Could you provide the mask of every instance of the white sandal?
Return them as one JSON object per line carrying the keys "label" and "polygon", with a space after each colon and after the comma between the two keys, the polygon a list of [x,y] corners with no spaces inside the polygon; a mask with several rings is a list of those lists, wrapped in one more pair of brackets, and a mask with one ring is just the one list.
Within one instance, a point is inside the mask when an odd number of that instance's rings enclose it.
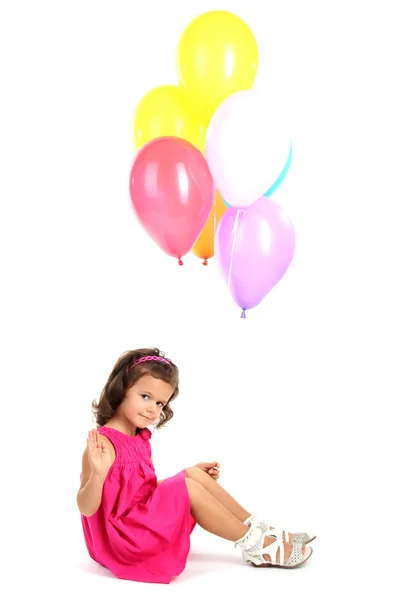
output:
{"label": "white sandal", "polygon": [[[242,556],[246,563],[250,563],[255,567],[269,567],[294,568],[299,566],[308,560],[312,553],[312,548],[307,548],[306,554],[302,553],[303,544],[296,542],[292,543],[292,551],[290,556],[286,562],[284,562],[284,544],[283,540],[276,539],[276,541],[265,547],[263,546],[264,542],[265,534],[260,526],[251,523],[248,532],[240,539],[235,542],[235,547],[242,547]],[[279,564],[276,559],[278,550],[280,550]],[[264,555],[270,556],[270,561],[264,559]]]}
{"label": "white sandal", "polygon": [[316,538],[317,536],[306,533],[297,533],[293,534],[292,540],[289,539],[289,534],[287,531],[276,528],[272,528],[264,521],[259,520],[256,515],[252,515],[244,521],[244,524],[248,526],[252,523],[261,527],[265,535],[275,537],[279,540],[289,543],[300,543],[306,545],[308,544]]}

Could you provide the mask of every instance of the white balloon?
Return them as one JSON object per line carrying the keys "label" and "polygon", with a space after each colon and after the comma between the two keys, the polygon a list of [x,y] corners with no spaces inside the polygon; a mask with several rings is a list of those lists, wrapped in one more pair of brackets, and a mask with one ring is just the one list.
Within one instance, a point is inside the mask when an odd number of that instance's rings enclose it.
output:
{"label": "white balloon", "polygon": [[253,90],[247,90],[233,94],[220,105],[212,117],[207,133],[206,146],[206,157],[210,170],[220,194],[231,206],[242,208],[249,206],[257,200],[275,183],[282,171],[288,158],[291,141],[288,129],[288,122],[275,97],[264,92]]}

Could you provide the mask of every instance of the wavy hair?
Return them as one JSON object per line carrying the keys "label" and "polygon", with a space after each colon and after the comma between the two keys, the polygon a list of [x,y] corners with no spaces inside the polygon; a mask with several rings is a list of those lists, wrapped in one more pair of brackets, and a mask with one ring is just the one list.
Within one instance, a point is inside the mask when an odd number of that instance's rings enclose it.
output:
{"label": "wavy hair", "polygon": [[156,348],[145,348],[125,352],[119,358],[114,366],[102,391],[98,403],[95,399],[92,403],[93,414],[98,427],[104,426],[115,414],[125,397],[127,391],[144,375],[150,375],[171,385],[174,390],[166,405],[161,412],[160,418],[155,427],[159,429],[172,419],[174,414],[170,404],[179,394],[179,371],[176,365],[168,359],[168,363],[161,361],[146,361],[132,368],[133,363],[140,358],[147,356],[154,356],[165,357],[164,353]]}

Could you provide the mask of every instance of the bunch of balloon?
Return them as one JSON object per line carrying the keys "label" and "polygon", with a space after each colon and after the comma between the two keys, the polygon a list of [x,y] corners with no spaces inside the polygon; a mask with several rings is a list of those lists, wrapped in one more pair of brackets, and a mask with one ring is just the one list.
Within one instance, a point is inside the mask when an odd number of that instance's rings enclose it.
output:
{"label": "bunch of balloon", "polygon": [[245,90],[233,94],[219,105],[212,118],[207,132],[206,145],[206,157],[213,178],[228,207],[217,228],[215,240],[215,257],[232,298],[242,310],[241,316],[245,319],[247,310],[256,307],[282,278],[291,264],[295,249],[295,231],[292,223],[281,207],[271,200],[270,196],[283,181],[292,159],[292,149],[286,121],[269,95],[255,90]]}
{"label": "bunch of balloon", "polygon": [[[142,226],[164,252],[181,260],[190,250],[206,264],[214,254],[235,300],[245,311],[260,301],[261,287],[265,295],[278,275],[277,265],[272,261],[272,250],[261,258],[256,255],[277,244],[276,233],[271,230],[272,206],[269,196],[283,181],[291,162],[291,144],[271,99],[252,89],[258,69],[258,46],[252,31],[242,19],[230,12],[218,10],[204,13],[193,20],[182,33],[177,46],[176,61],[178,85],[161,85],[147,92],[137,105],[133,118],[133,135],[136,153],[130,176],[130,195],[133,208]],[[251,282],[252,264],[259,258],[259,270]],[[279,262],[281,272],[288,259],[279,254],[274,260]],[[234,214],[232,236],[223,235]],[[259,243],[256,250],[247,238],[257,234]],[[246,273],[239,272],[240,258],[246,256],[242,268]],[[268,227],[271,240],[264,238]],[[267,197],[255,203],[264,193]]]}
{"label": "bunch of balloon", "polygon": [[167,253],[180,259],[192,248],[195,255],[203,259],[205,265],[214,254],[214,240],[216,227],[227,207],[216,190],[204,156],[207,126],[217,107],[234,92],[251,88],[255,79],[258,63],[258,50],[255,38],[247,24],[234,14],[224,11],[210,11],[195,18],[184,30],[178,42],[176,64],[179,85],[161,85],[147,92],[137,105],[133,118],[133,135],[136,154],[130,177],[130,194],[133,207],[140,223],[157,244]]}

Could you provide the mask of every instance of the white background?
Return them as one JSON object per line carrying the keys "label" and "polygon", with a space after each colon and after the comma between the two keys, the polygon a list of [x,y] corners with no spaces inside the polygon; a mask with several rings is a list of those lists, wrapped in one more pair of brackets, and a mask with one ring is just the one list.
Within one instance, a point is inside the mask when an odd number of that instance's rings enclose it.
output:
{"label": "white background", "polygon": [[[399,151],[398,34],[394,2],[259,0],[207,2],[198,0],[25,2],[2,1],[0,13],[1,274],[2,465],[2,567],[12,586],[7,597],[23,597],[21,587],[62,598],[92,594],[97,598],[171,595],[200,598],[204,593],[250,597],[349,598],[366,590],[379,597],[390,591],[398,554],[398,499],[393,488],[398,476],[399,328]],[[294,156],[290,175],[275,197],[293,219],[297,235],[296,258],[283,280],[244,321],[230,297],[212,260],[207,268],[190,253],[182,267],[162,253],[136,222],[129,202],[128,183],[132,156],[131,115],[140,97],[155,85],[175,82],[174,53],[182,29],[198,14],[215,7],[231,10],[247,21],[259,43],[260,64],[256,87],[283,94],[292,119]],[[242,564],[231,544],[196,529],[192,539],[192,553],[185,573],[168,587],[115,580],[94,564],[86,552],[75,500],[87,430],[92,426],[90,403],[98,395],[116,359],[123,351],[148,344],[158,346],[181,367],[182,386],[169,427],[153,436],[153,457],[160,479],[203,459],[221,462],[221,483],[250,510],[292,530],[317,532],[312,559],[298,570],[255,570]]]}

